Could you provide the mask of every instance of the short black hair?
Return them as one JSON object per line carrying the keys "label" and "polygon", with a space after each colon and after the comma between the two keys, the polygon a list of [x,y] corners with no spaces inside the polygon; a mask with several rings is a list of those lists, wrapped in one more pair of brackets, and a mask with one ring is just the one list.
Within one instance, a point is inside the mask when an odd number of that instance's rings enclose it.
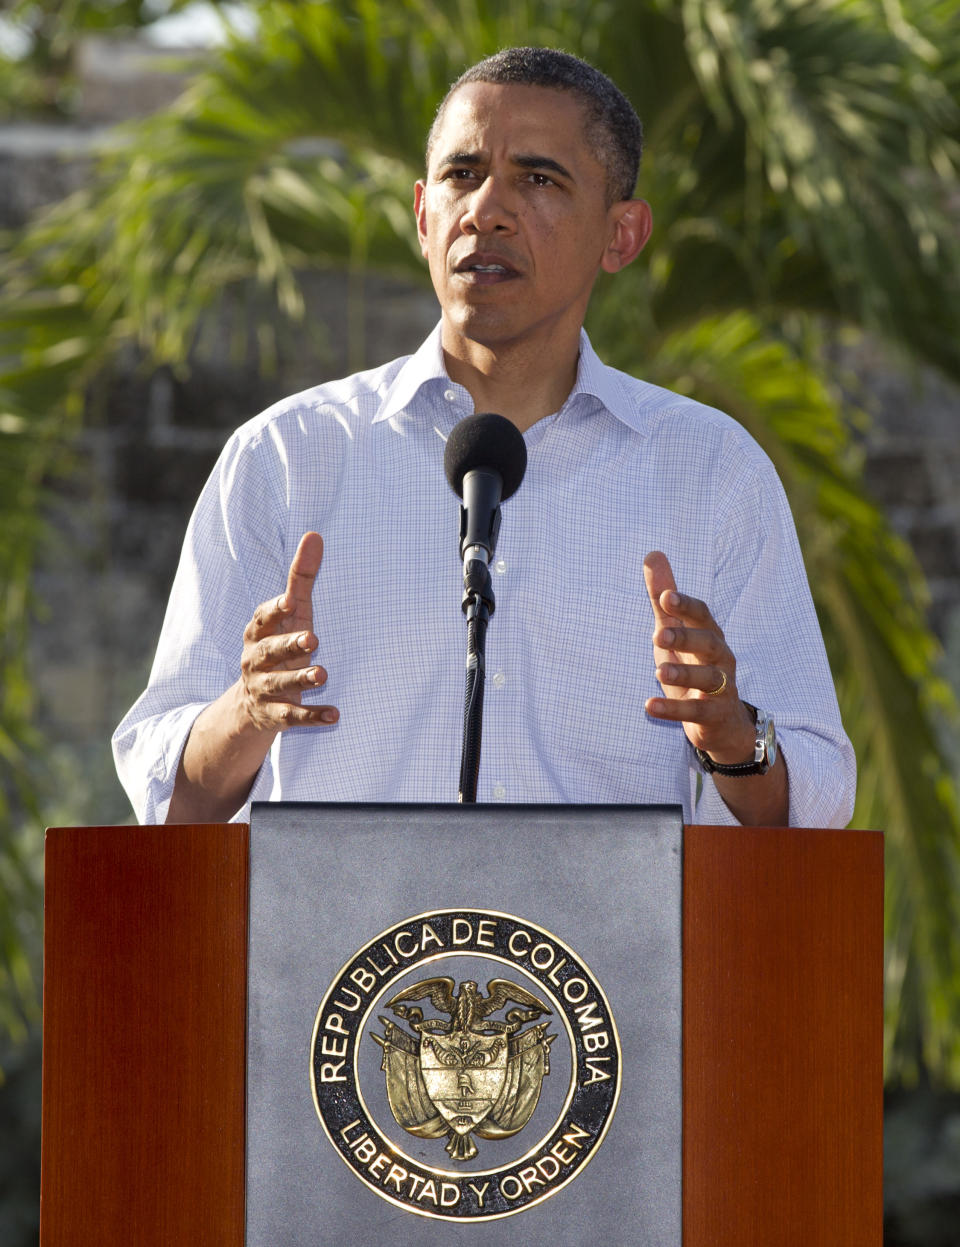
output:
{"label": "short black hair", "polygon": [[471,67],[453,83],[439,106],[428,136],[426,149],[428,165],[435,136],[449,100],[460,87],[476,82],[504,85],[530,85],[568,92],[576,96],[584,106],[586,133],[606,171],[607,199],[610,204],[633,197],[641,159],[643,138],[641,122],[629,100],[607,76],[580,58],[559,50],[540,47],[515,47],[502,50]]}

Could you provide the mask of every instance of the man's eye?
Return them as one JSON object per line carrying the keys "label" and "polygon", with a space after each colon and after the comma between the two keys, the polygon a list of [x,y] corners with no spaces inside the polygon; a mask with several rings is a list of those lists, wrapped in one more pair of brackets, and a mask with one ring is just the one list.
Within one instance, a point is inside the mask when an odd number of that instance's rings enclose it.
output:
{"label": "man's eye", "polygon": [[529,179],[535,186],[542,187],[551,186],[555,184],[552,178],[542,173],[533,172],[529,175]]}
{"label": "man's eye", "polygon": [[460,181],[464,181],[473,180],[476,176],[475,171],[469,168],[454,168],[445,172],[443,176],[445,180]]}

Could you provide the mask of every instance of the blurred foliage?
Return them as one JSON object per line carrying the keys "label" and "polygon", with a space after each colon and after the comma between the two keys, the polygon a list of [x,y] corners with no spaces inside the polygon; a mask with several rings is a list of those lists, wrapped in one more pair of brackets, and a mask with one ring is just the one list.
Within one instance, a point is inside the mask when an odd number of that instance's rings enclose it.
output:
{"label": "blurred foliage", "polygon": [[[97,183],[40,217],[10,250],[0,274],[0,428],[50,452],[82,412],[84,390],[122,347],[134,343],[155,361],[184,369],[204,316],[215,315],[225,290],[252,279],[273,296],[277,313],[250,326],[265,361],[284,322],[305,316],[303,277],[316,268],[339,266],[356,276],[348,315],[357,365],[366,355],[360,332],[361,275],[372,266],[426,281],[410,210],[412,181],[421,173],[423,138],[446,86],[466,65],[508,43],[560,45],[597,63],[625,89],[645,121],[648,144],[640,190],[654,205],[656,229],[648,258],[597,289],[588,324],[599,352],[617,366],[731,411],[772,456],[790,496],[861,777],[855,824],[887,829],[887,1059],[890,1078],[910,1080],[922,1069],[960,1083],[960,811],[945,742],[958,713],[924,617],[925,593],[914,558],[862,492],[857,429],[863,415],[850,408],[823,344],[868,331],[908,368],[928,366],[960,378],[955,328],[960,322],[960,28],[949,0],[466,0],[355,0],[298,4],[258,3],[259,33],[217,52],[174,108],[122,130],[122,143],[104,154]],[[26,569],[11,566],[10,670],[22,672]],[[0,500],[3,521],[14,505],[32,525],[37,498],[18,472],[12,498]]]}
{"label": "blurred foliage", "polygon": [[960,1094],[922,1085],[910,1090],[892,1089],[885,1097],[884,1126],[884,1247],[957,1247],[957,1227],[960,1223]]}
{"label": "blurred foliage", "polygon": [[25,1038],[28,1024],[39,1019],[39,999],[35,984],[40,948],[41,896],[38,795],[42,787],[39,739],[33,724],[33,698],[27,660],[28,621],[31,613],[30,580],[34,556],[41,537],[40,510],[43,478],[59,455],[51,442],[65,430],[62,415],[49,420],[25,418],[0,390],[0,702],[0,1011],[0,1037]]}
{"label": "blurred foliage", "polygon": [[[42,844],[40,802],[55,788],[34,722],[35,706],[27,659],[28,626],[37,606],[31,595],[31,574],[44,531],[41,516],[50,481],[70,471],[69,445],[84,409],[83,378],[66,334],[59,348],[45,354],[30,378],[33,355],[18,353],[19,340],[11,346],[6,317],[11,305],[4,299],[4,321],[0,328],[0,685],[0,1040],[23,1041],[40,1018],[38,980],[41,948]],[[2,9],[7,55],[0,54],[0,122],[15,118],[48,119],[69,114],[74,88],[74,58],[81,38],[98,32],[130,33],[187,6],[189,0],[14,0]],[[26,301],[33,313],[46,303],[48,330],[60,337],[60,308],[70,306],[70,291],[53,290]],[[0,237],[0,257],[12,239]],[[0,1082],[7,1063],[0,1059]]]}
{"label": "blurred foliage", "polygon": [[9,1044],[0,1036],[0,1064],[6,1072],[6,1080],[0,1091],[0,1241],[7,1247],[35,1247],[38,1240],[38,1215],[40,1184],[40,1116],[38,1110],[41,1092],[41,1047],[39,1029],[31,1033],[26,1043]]}
{"label": "blurred foliage", "polygon": [[[55,119],[71,115],[74,109],[77,91],[77,50],[84,36],[100,34],[132,34],[152,25],[158,20],[186,9],[193,0],[12,0],[2,15],[7,28],[8,41],[17,51],[0,57],[0,120],[16,117]],[[214,8],[219,0],[207,0]]]}

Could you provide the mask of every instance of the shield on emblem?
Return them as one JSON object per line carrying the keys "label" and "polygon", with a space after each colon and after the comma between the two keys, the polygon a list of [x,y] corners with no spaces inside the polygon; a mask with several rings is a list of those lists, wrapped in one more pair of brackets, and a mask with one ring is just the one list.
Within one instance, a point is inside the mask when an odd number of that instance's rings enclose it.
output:
{"label": "shield on emblem", "polygon": [[490,1112],[504,1088],[507,1069],[508,1047],[506,1035],[489,1036],[461,1030],[447,1035],[421,1033],[420,1066],[427,1092],[436,1108],[455,1133],[464,1136],[481,1124]]}

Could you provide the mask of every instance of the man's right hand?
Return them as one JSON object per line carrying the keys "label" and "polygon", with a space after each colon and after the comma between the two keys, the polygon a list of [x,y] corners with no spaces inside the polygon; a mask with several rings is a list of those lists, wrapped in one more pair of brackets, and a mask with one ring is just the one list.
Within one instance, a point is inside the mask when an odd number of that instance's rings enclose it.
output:
{"label": "man's right hand", "polygon": [[244,633],[240,686],[243,708],[251,723],[260,731],[274,733],[295,725],[332,724],[339,719],[339,711],[333,706],[301,705],[301,692],[324,685],[328,676],[325,668],[312,664],[311,657],[319,642],[312,630],[312,588],[323,557],[323,543],[319,533],[309,532],[302,537],[291,564],[285,593],[258,606]]}
{"label": "man's right hand", "polygon": [[304,706],[301,701],[303,691],[323,685],[328,673],[310,660],[318,642],[312,630],[312,589],[323,556],[323,542],[316,532],[303,535],[290,567],[286,589],[281,595],[261,604],[245,629],[240,678],[196,717],[182,754],[167,817],[169,823],[217,822],[231,818],[247,799],[252,783],[278,732],[295,725],[328,725],[338,721],[340,712],[334,706]]}

